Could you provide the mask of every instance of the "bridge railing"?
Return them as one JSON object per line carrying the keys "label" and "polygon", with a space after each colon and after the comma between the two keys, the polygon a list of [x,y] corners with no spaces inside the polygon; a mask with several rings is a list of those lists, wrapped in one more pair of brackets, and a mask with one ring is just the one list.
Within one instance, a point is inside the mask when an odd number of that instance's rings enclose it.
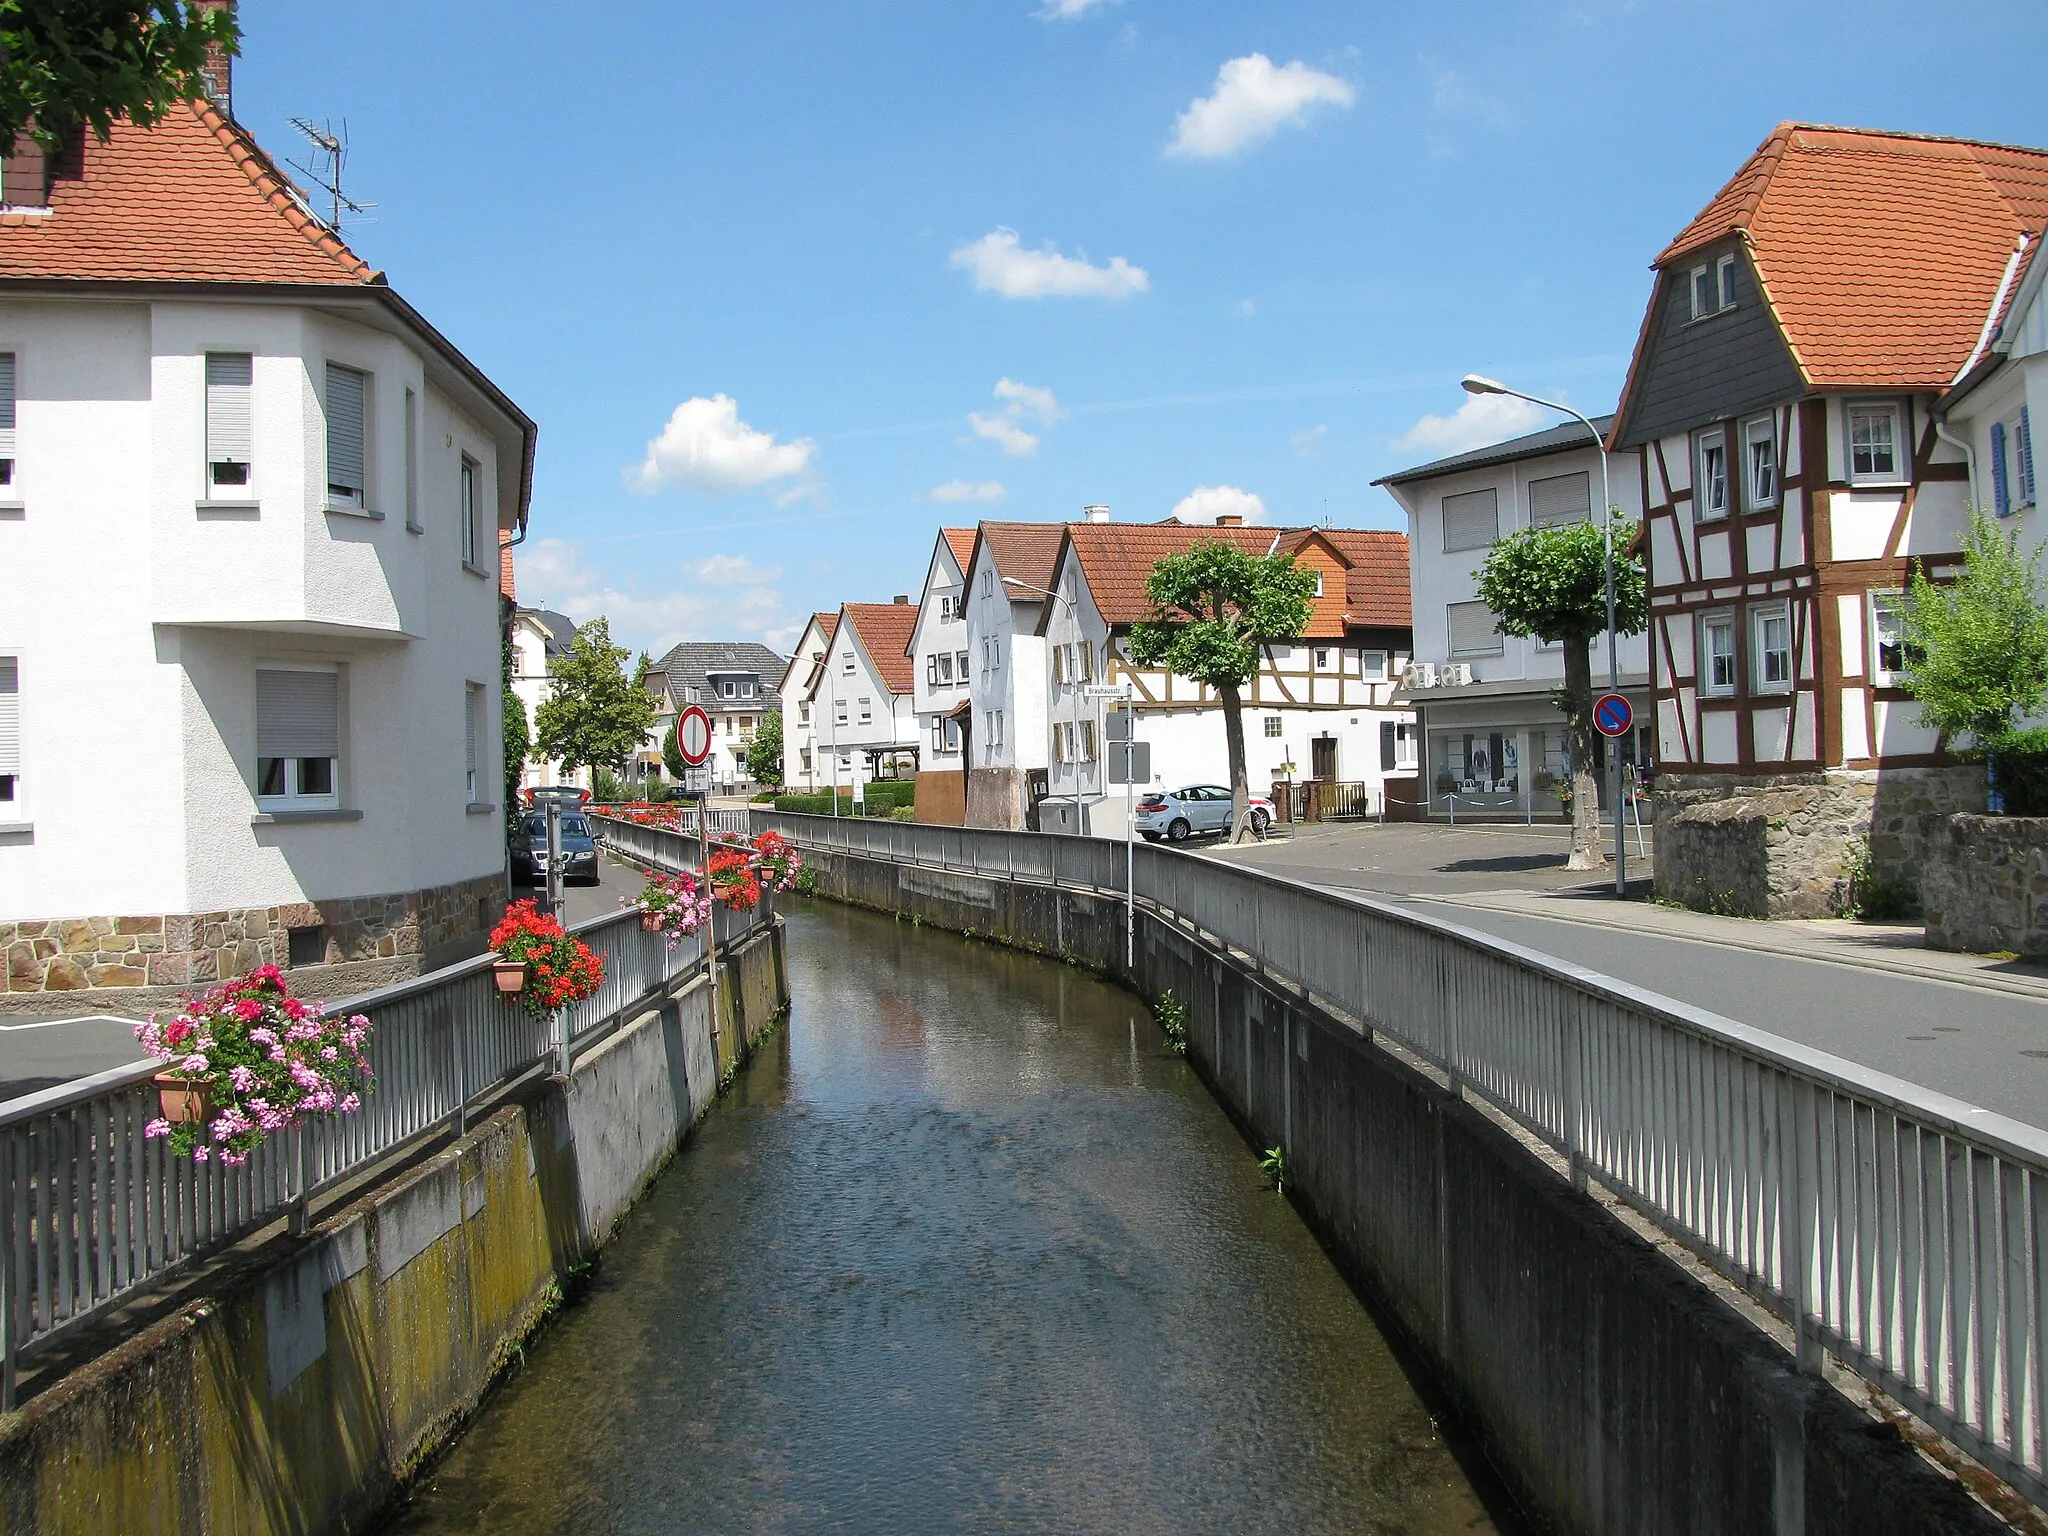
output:
{"label": "bridge railing", "polygon": [[[2041,1503],[2048,1494],[2048,1133],[1910,1083],[1432,916],[1361,897],[1344,897],[1173,849],[1135,849],[1134,898],[1166,919],[1194,927],[1434,1066],[1563,1156],[1577,1185],[1595,1179],[1794,1324],[1800,1368],[1817,1373],[1823,1347]],[[980,873],[1123,892],[1123,847],[1101,840],[755,812],[755,821],[807,846]]]}
{"label": "bridge railing", "polygon": [[[356,1114],[313,1118],[297,1132],[266,1138],[239,1168],[173,1156],[164,1140],[144,1136],[144,1126],[159,1113],[154,1061],[118,1068],[0,1105],[0,1406],[13,1407],[17,1359],[160,1283],[184,1265],[259,1231],[375,1162],[431,1135],[463,1127],[470,1105],[613,1025],[702,964],[703,940],[694,935],[675,948],[624,911],[585,921],[570,929],[604,959],[605,975],[597,992],[551,1017],[536,1018],[496,991],[488,954],[330,1006],[328,1014],[368,1014],[374,1088]],[[764,906],[753,914],[716,913],[720,943],[736,940],[773,917]]]}

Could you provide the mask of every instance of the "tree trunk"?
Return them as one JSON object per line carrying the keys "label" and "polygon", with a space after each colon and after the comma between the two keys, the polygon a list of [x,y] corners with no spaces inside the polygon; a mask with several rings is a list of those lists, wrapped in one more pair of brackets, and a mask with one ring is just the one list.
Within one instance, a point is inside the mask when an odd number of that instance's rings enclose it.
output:
{"label": "tree trunk", "polygon": [[1590,639],[1583,635],[1563,639],[1564,676],[1567,701],[1567,727],[1572,783],[1572,846],[1566,868],[1573,870],[1593,870],[1605,867],[1606,857],[1600,838],[1598,792],[1595,766],[1596,736],[1592,718],[1594,699],[1591,676]]}
{"label": "tree trunk", "polygon": [[1228,762],[1232,795],[1231,842],[1241,842],[1246,837],[1249,825],[1249,794],[1241,700],[1235,687],[1221,687],[1218,691],[1224,705]]}

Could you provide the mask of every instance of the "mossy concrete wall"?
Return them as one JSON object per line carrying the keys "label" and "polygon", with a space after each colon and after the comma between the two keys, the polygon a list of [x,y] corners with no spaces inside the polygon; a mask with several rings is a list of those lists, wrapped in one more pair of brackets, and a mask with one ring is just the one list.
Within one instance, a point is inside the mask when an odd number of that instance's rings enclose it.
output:
{"label": "mossy concrete wall", "polygon": [[361,1531],[474,1407],[524,1339],[558,1301],[563,1278],[602,1245],[627,1207],[674,1152],[727,1074],[787,1004],[780,925],[724,955],[716,1003],[701,977],[585,1054],[568,1084],[541,1084],[521,1102],[503,1107],[451,1146],[333,1214],[302,1239],[274,1244],[227,1272],[213,1291],[61,1381],[0,1424],[0,1518],[19,1536],[105,1536],[109,1533],[319,1533]]}
{"label": "mossy concrete wall", "polygon": [[1170,990],[1189,1007],[1189,1056],[1256,1148],[1285,1147],[1293,1197],[1338,1258],[1405,1336],[1540,1529],[1580,1536],[1922,1536],[2002,1530],[1958,1485],[1829,1384],[1796,1374],[1789,1354],[1730,1294],[1679,1264],[1434,1076],[1185,931],[1140,911],[1134,967],[1125,968],[1123,904],[1093,894],[905,866],[854,856],[807,852],[822,894],[1065,957],[1123,981],[1151,1000]]}

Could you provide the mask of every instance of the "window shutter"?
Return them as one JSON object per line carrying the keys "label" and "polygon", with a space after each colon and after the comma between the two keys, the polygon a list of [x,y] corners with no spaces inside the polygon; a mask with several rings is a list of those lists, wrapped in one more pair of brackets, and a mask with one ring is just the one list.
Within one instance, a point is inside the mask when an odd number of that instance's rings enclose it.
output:
{"label": "window shutter", "polygon": [[1577,473],[1535,480],[1530,483],[1530,522],[1535,527],[1556,527],[1588,519],[1590,515],[1590,472],[1581,471]]}
{"label": "window shutter", "polygon": [[2020,490],[2023,503],[2032,504],[2036,501],[2035,469],[2032,452],[2029,408],[2023,405],[2016,426],[2016,445],[2015,458],[2019,473]]}
{"label": "window shutter", "polygon": [[1084,641],[1079,644],[1077,653],[1080,664],[1080,681],[1084,683],[1093,683],[1095,674],[1092,643]]}
{"label": "window shutter", "polygon": [[1445,551],[1486,547],[1492,544],[1498,535],[1497,491],[1490,488],[1443,498]]}
{"label": "window shutter", "polygon": [[1995,516],[2003,518],[2010,514],[2011,506],[2006,455],[2006,431],[2003,423],[1995,422],[1990,425],[1990,455],[1992,468]]}
{"label": "window shutter", "polygon": [[12,461],[16,456],[16,411],[15,356],[11,353],[0,353],[0,460]]}
{"label": "window shutter", "polygon": [[328,482],[330,489],[351,492],[356,499],[362,500],[365,486],[365,376],[357,370],[332,363],[327,364],[327,426]]}
{"label": "window shutter", "polygon": [[1449,649],[1452,655],[1497,655],[1502,653],[1502,643],[1495,617],[1482,601],[1447,604]]}
{"label": "window shutter", "polygon": [[1094,721],[1083,721],[1082,726],[1082,761],[1094,761],[1096,754],[1096,729]]}
{"label": "window shutter", "polygon": [[0,774],[19,774],[20,768],[18,658],[7,656],[0,658]]}
{"label": "window shutter", "polygon": [[258,669],[257,674],[257,754],[259,758],[330,758],[338,756],[338,677],[335,673]]}
{"label": "window shutter", "polygon": [[206,405],[206,456],[208,464],[249,464],[252,459],[252,359],[249,354],[207,353],[205,359]]}
{"label": "window shutter", "polygon": [[467,770],[472,776],[477,773],[478,767],[479,708],[482,696],[481,688],[473,684],[465,684],[465,762]]}

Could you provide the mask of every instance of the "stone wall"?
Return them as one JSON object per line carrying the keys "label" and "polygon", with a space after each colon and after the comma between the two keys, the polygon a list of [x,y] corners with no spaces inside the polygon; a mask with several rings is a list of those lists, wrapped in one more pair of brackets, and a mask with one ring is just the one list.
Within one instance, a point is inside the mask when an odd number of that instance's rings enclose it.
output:
{"label": "stone wall", "polygon": [[1929,852],[1920,878],[1927,945],[1935,949],[1984,953],[2009,951],[2032,957],[2048,956],[2048,817],[1928,816],[1922,839]]}
{"label": "stone wall", "polygon": [[1874,873],[1903,876],[1917,886],[1929,852],[1927,819],[1984,807],[1983,769],[1963,766],[1760,776],[1672,775],[1660,777],[1652,798],[1655,827],[1655,885],[1658,896],[1709,911],[1760,918],[1814,918],[1840,915],[1848,898],[1848,848],[1867,839]]}
{"label": "stone wall", "polygon": [[965,824],[969,826],[1023,831],[1026,825],[1027,782],[1023,771],[1014,767],[969,769],[965,790]]}
{"label": "stone wall", "polygon": [[398,979],[473,953],[502,909],[505,890],[503,876],[494,874],[422,891],[190,914],[80,917],[0,922],[0,953],[6,956],[5,974],[0,976],[0,1013],[45,1009],[58,1000],[104,1006],[133,1006],[144,991],[161,991],[158,1007],[181,988],[204,986],[266,964],[291,966],[291,933],[319,929],[320,959],[303,959],[301,965],[329,967],[367,961],[388,961],[383,979]]}

